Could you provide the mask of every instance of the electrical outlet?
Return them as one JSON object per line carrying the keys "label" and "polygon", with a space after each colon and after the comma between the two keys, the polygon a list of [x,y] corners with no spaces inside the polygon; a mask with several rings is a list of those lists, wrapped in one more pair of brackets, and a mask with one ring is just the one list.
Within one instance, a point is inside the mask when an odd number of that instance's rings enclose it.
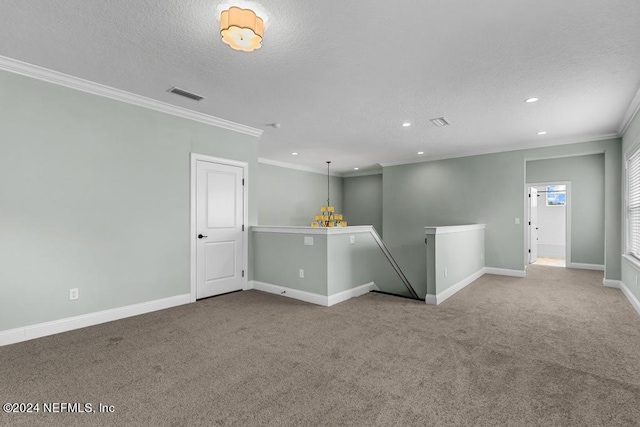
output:
{"label": "electrical outlet", "polygon": [[314,240],[312,236],[305,236],[304,239],[304,245],[313,246],[314,244]]}
{"label": "electrical outlet", "polygon": [[73,288],[69,290],[69,300],[75,300],[79,299],[79,292],[78,288]]}
{"label": "electrical outlet", "polygon": [[350,244],[355,244],[355,237],[356,236],[352,235],[348,238],[350,239]]}
{"label": "electrical outlet", "polygon": [[300,278],[304,278],[304,271],[305,270],[301,269],[299,271],[299,276]]}
{"label": "electrical outlet", "polygon": [[517,225],[521,224],[520,223],[520,218],[516,217],[514,220],[514,223]]}
{"label": "electrical outlet", "polygon": [[448,269],[446,268],[444,268],[444,277],[447,278],[448,276]]}

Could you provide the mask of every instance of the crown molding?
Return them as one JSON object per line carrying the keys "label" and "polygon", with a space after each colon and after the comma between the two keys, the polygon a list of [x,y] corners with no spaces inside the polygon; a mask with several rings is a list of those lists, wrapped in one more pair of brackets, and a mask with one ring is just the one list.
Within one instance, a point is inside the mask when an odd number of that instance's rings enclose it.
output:
{"label": "crown molding", "polygon": [[254,128],[216,117],[163,102],[86,80],[7,57],[0,56],[0,69],[6,71],[84,92],[104,97],[164,113],[190,120],[257,137],[262,136],[263,130]]}
{"label": "crown molding", "polygon": [[527,143],[511,146],[507,149],[490,148],[485,150],[480,150],[455,154],[427,157],[417,159],[380,163],[381,167],[386,167],[442,160],[483,155],[525,150],[529,149],[548,148],[556,146],[596,141],[611,139],[621,137],[616,133],[611,133],[591,137],[575,138],[559,139],[549,144],[543,145],[539,145],[539,143]]}
{"label": "crown molding", "polygon": [[348,178],[366,176],[377,175],[381,175],[383,172],[381,167],[377,169],[366,170],[356,171],[344,173],[342,174],[343,178]]}
{"label": "crown molding", "polygon": [[640,90],[639,88],[634,97],[629,105],[618,130],[618,134],[621,136],[626,132],[632,121],[636,115],[640,110]]}
{"label": "crown molding", "polygon": [[[313,173],[324,175],[326,176],[327,172],[320,169],[294,164],[286,162],[278,161],[261,157],[258,158],[258,163],[274,166],[290,169]],[[330,172],[330,176],[338,177],[342,178],[344,174],[336,172]]]}

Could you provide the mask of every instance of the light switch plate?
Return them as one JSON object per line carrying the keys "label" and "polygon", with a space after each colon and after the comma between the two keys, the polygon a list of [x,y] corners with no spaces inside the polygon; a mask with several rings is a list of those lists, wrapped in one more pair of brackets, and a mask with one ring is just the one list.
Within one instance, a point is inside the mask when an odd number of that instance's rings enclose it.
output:
{"label": "light switch plate", "polygon": [[314,241],[312,236],[305,236],[304,239],[304,245],[306,245],[310,246],[314,245]]}

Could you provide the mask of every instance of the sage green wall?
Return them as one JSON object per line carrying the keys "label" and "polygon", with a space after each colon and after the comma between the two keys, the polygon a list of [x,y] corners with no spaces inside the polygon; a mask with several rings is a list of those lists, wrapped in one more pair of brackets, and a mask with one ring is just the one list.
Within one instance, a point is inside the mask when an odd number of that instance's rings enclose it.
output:
{"label": "sage green wall", "polygon": [[343,179],[343,189],[344,213],[349,225],[373,225],[376,230],[381,237],[383,236],[382,223],[382,174],[354,177],[348,177]]}
{"label": "sage green wall", "polygon": [[[320,207],[327,204],[327,175],[259,163],[260,174],[259,190],[259,225],[309,226],[316,214],[320,214]],[[331,204],[335,206],[337,213],[343,213],[342,178],[336,177],[330,177],[330,188]]]}
{"label": "sage green wall", "polygon": [[[327,283],[328,279],[327,235],[310,235],[314,241],[314,245],[304,246],[304,235],[298,234],[259,232],[253,232],[254,272],[254,280],[265,283],[313,293],[326,296],[328,291]],[[304,269],[304,278],[299,277],[299,269]]]}
{"label": "sage green wall", "polygon": [[[621,160],[622,170],[624,173],[624,155],[629,150],[635,147],[635,144],[640,143],[640,111],[636,113],[636,114],[627,130],[624,134],[622,140],[622,151]],[[640,286],[636,280],[636,276],[640,276],[640,269],[627,259],[623,258],[622,261],[622,282],[629,288],[636,298],[640,299]],[[621,254],[627,250],[623,247],[621,247]],[[620,175],[623,183],[625,179],[624,175]],[[625,233],[624,226],[620,232]]]}
{"label": "sage green wall", "polygon": [[[383,169],[383,224],[386,245],[411,282],[425,286],[425,261],[424,226],[453,225],[480,223],[486,224],[485,237],[485,263],[487,267],[518,270],[523,271],[525,265],[524,246],[525,198],[524,193],[526,160],[575,155],[582,155],[605,152],[605,220],[606,278],[620,279],[620,194],[620,160],[621,144],[620,139],[606,140],[459,158],[388,167]],[[520,219],[519,226],[514,223],[515,217]]]}
{"label": "sage green wall", "polygon": [[[428,283],[427,288],[436,290],[433,294],[437,295],[466,278],[476,273],[485,267],[482,257],[484,253],[485,241],[485,234],[484,230],[471,230],[469,231],[431,235],[427,236],[427,239],[435,239],[435,245],[433,253],[435,258],[435,269],[434,273],[435,285]],[[447,268],[447,276],[443,273]],[[431,289],[429,293],[434,292]]]}
{"label": "sage green wall", "polygon": [[532,161],[528,161],[526,165],[526,177],[527,183],[535,183],[555,181],[571,181],[571,262],[604,265],[604,243],[605,239],[604,218],[604,154]]}
{"label": "sage green wall", "polygon": [[[253,231],[254,271],[254,280],[266,283],[326,296],[335,294],[374,281],[381,291],[409,297],[410,294],[369,231],[349,234],[325,235],[309,234],[314,240],[314,244],[310,246],[304,245],[304,234],[280,233]],[[299,269],[304,269],[304,278],[299,277]],[[350,243],[350,235],[355,236],[355,244]]]}
{"label": "sage green wall", "polygon": [[380,291],[408,297],[411,295],[380,248],[370,232],[351,234],[355,237],[355,244],[350,244],[350,234],[342,234],[329,236],[328,245],[328,283],[329,295],[353,288],[374,281]]}
{"label": "sage green wall", "polygon": [[[249,162],[249,215],[251,224],[257,223],[257,138],[229,131],[6,72],[0,72],[0,293],[0,331],[187,293],[190,288],[190,152]],[[80,299],[69,302],[69,289],[78,287]]]}

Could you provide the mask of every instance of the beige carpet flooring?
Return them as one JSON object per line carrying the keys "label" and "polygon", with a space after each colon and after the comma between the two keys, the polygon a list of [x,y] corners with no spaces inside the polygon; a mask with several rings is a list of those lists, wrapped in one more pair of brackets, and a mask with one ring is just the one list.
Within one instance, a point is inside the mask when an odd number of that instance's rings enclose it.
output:
{"label": "beige carpet flooring", "polygon": [[526,279],[486,275],[436,308],[422,302],[373,293],[327,308],[255,291],[239,292],[172,309],[0,348],[0,402],[90,402],[96,410],[99,402],[115,406],[113,413],[75,414],[0,414],[0,426],[79,426],[102,425],[127,426],[261,425],[268,426],[449,426],[528,426],[607,426],[640,424],[640,318],[620,291],[602,287],[602,273],[532,265]]}

